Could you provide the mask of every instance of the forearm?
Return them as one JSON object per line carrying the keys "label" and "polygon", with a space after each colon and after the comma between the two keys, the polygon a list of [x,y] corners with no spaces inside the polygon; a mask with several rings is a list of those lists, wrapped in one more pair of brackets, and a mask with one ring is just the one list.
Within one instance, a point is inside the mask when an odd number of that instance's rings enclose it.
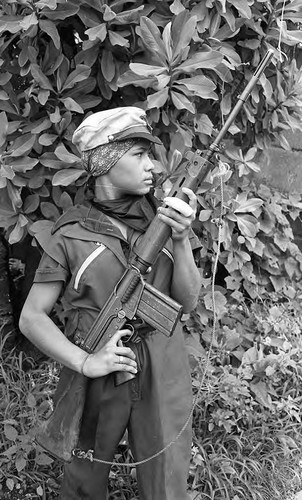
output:
{"label": "forearm", "polygon": [[190,243],[188,238],[184,238],[186,239],[174,241],[174,271],[172,281],[171,293],[174,299],[178,301],[183,307],[184,312],[188,313],[196,307],[199,295],[201,284],[200,274],[196,266],[192,252]]}
{"label": "forearm", "polygon": [[26,313],[21,315],[20,322],[20,329],[23,334],[44,353],[55,360],[73,370],[80,373],[84,361],[87,356],[86,352],[69,341],[61,331],[49,317],[45,312],[36,312],[28,315]]}

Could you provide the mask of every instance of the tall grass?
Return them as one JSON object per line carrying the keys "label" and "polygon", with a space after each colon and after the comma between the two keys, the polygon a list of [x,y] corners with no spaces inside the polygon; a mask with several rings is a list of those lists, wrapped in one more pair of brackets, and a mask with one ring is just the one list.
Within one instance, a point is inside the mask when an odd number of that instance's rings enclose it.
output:
{"label": "tall grass", "polygon": [[[193,424],[194,435],[189,480],[189,493],[192,499],[199,500],[290,500],[293,494],[302,489],[301,465],[302,453],[302,439],[300,423],[284,416],[282,420],[276,415],[266,413],[262,425],[246,428],[238,433],[228,433],[222,428],[217,428],[207,431],[205,404],[201,400],[195,408]],[[36,425],[52,411],[52,395],[58,379],[59,368],[57,364],[49,361],[38,364],[16,349],[6,349],[6,338],[2,338],[0,345],[0,406],[1,410],[0,433],[0,498],[6,500],[23,500],[30,499],[57,500],[62,476],[62,465],[51,458],[36,445],[34,440]],[[135,470],[124,466],[114,466],[110,474],[110,500],[137,500]],[[118,462],[127,462],[131,456],[126,446],[120,446],[116,458]]]}
{"label": "tall grass", "polygon": [[43,498],[51,500],[57,496],[61,466],[54,461],[37,446],[34,440],[36,427],[39,421],[51,411],[51,397],[57,381],[58,366],[54,363],[44,362],[40,365],[36,365],[31,358],[26,356],[16,348],[7,348],[9,335],[0,340],[0,406],[1,410],[0,433],[0,480],[3,498]]}

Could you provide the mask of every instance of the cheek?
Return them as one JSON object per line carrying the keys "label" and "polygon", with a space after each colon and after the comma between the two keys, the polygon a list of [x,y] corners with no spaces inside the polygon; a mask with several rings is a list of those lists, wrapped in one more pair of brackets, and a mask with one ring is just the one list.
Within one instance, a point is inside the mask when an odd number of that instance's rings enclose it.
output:
{"label": "cheek", "polygon": [[122,171],[116,178],[116,183],[123,186],[123,185],[127,185],[135,183],[135,179],[132,173],[128,171]]}
{"label": "cheek", "polygon": [[122,182],[128,185],[134,185],[140,181],[140,177],[139,173],[137,169],[133,169],[127,168],[129,169],[125,169],[119,176],[117,181]]}

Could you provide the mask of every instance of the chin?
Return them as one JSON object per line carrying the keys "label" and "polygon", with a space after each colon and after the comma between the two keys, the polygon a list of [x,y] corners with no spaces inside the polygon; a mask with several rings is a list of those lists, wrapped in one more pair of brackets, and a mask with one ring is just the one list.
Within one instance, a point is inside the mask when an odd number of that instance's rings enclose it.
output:
{"label": "chin", "polygon": [[129,194],[135,196],[143,196],[147,194],[151,191],[151,186],[149,187],[147,187],[135,190],[136,191],[129,191],[128,195]]}

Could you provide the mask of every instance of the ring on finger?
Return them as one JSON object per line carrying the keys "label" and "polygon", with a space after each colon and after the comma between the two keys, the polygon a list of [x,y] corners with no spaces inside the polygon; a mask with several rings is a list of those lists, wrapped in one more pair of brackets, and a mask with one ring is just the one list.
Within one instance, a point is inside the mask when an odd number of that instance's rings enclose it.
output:
{"label": "ring on finger", "polygon": [[123,364],[123,356],[120,355],[119,358],[119,364]]}

